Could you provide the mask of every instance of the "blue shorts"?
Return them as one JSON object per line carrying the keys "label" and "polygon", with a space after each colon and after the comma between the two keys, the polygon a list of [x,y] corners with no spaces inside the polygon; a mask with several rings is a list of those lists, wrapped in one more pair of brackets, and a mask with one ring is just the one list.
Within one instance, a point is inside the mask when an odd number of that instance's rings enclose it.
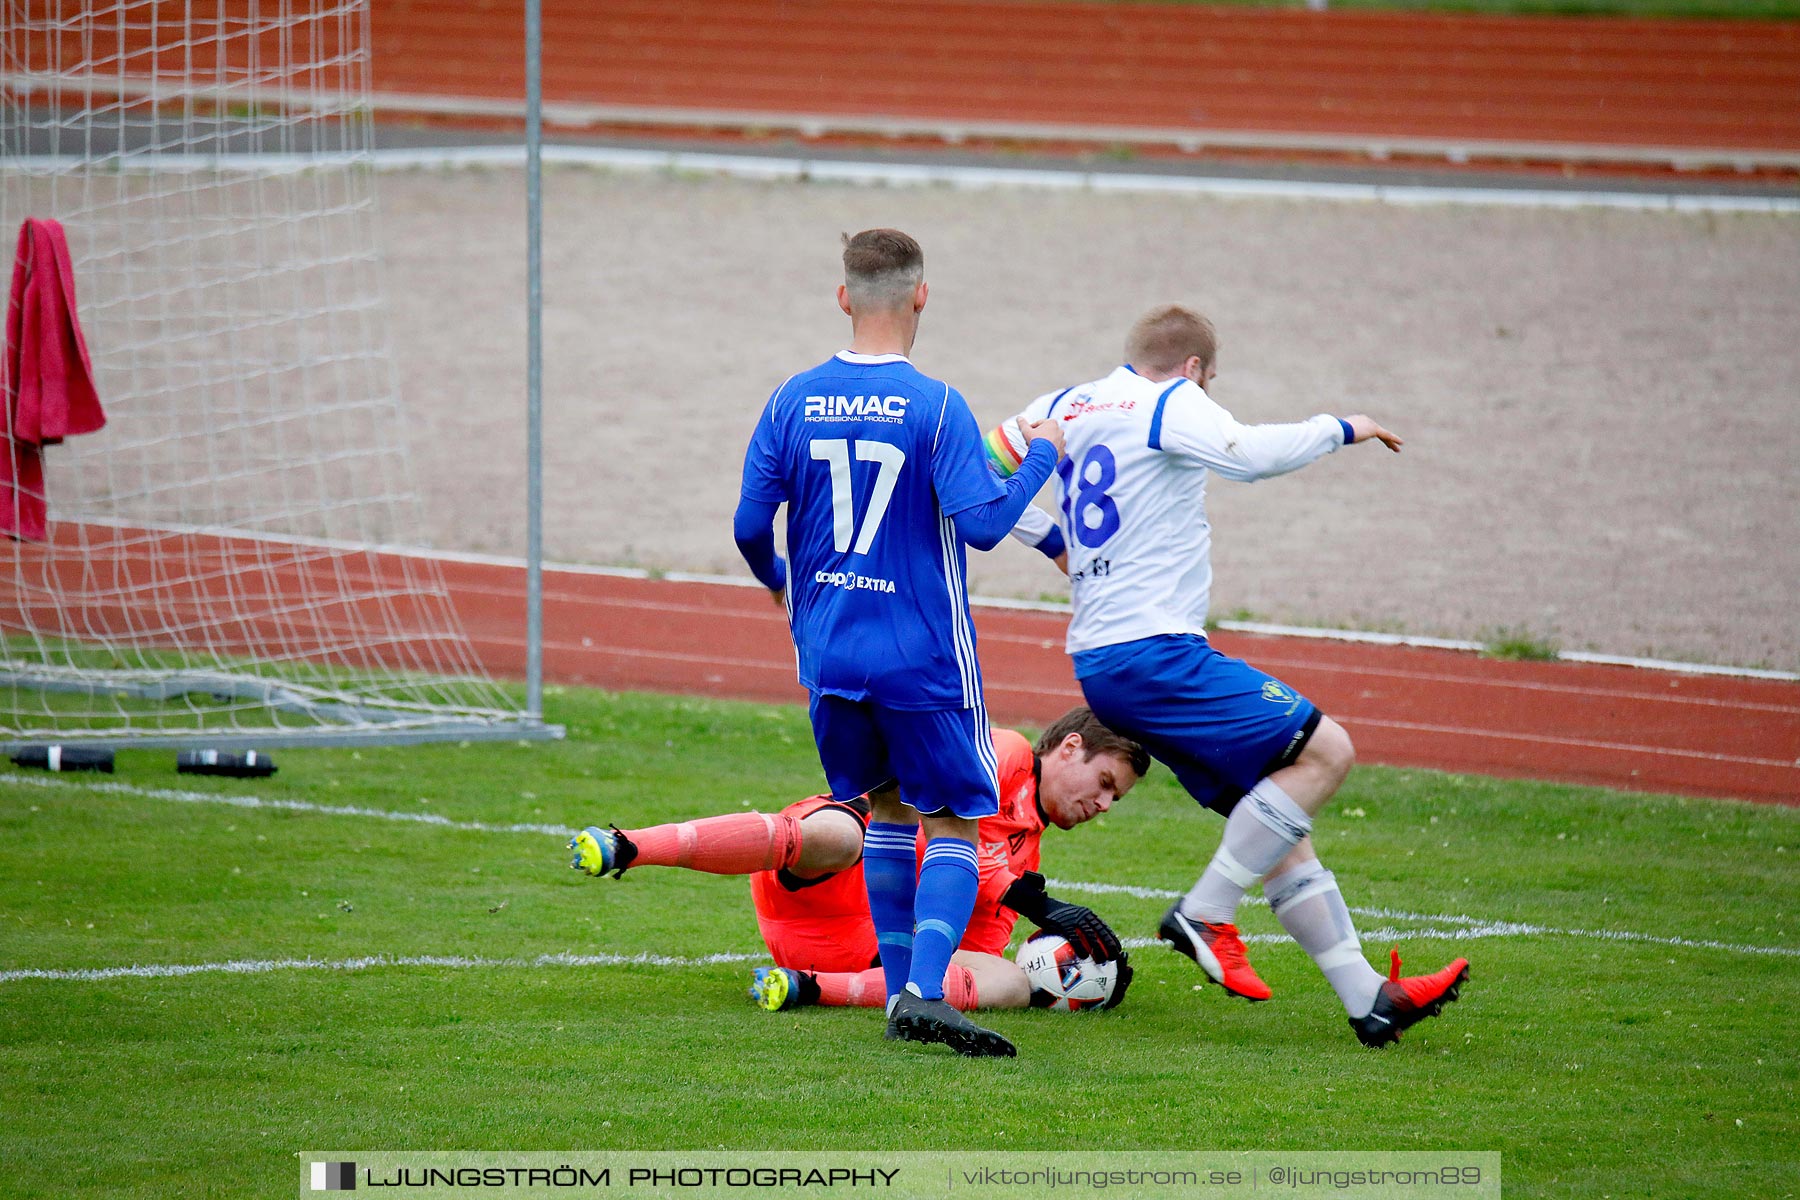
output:
{"label": "blue shorts", "polygon": [[833,798],[844,802],[897,780],[901,799],[924,815],[951,814],[976,820],[999,812],[996,757],[984,707],[914,711],[890,708],[871,701],[856,701],[817,692],[811,697],[810,714],[819,754]]}
{"label": "blue shorts", "polygon": [[1205,637],[1169,634],[1075,654],[1075,671],[1089,706],[1106,726],[1141,742],[1153,756],[1167,765],[1198,803],[1226,815],[1261,778],[1296,760],[1321,718],[1315,705],[1278,680],[1211,647]]}

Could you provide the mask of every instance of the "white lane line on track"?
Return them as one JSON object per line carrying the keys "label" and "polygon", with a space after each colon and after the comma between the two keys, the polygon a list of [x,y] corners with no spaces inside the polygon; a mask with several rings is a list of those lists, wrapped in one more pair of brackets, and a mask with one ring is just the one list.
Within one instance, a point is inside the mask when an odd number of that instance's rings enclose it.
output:
{"label": "white lane line on track", "polygon": [[[1321,671],[1366,674],[1470,686],[1563,693],[1607,699],[1622,698],[1661,703],[1713,706],[1785,714],[1800,713],[1800,706],[1647,691],[1629,691],[1478,676],[1437,674],[1396,668],[1371,669],[1261,655],[1258,662]],[[1353,631],[1221,621],[1219,629],[1265,637],[1336,641],[1478,653],[1487,649],[1483,642],[1368,634]],[[650,602],[640,597],[596,596],[577,591],[546,590],[545,600],[646,612],[665,612],[766,623],[785,622],[781,614],[766,605],[743,609],[674,602]],[[1738,676],[1784,682],[1800,680],[1796,673],[1569,652],[1557,655],[1565,661],[1631,667],[1662,673]],[[1037,611],[1065,617],[1071,612],[1069,605],[970,596],[972,607]],[[669,572],[660,577],[662,582],[762,588],[757,581]],[[455,592],[510,597],[520,594],[515,587],[457,584]],[[1036,646],[1043,638],[989,631],[983,639]],[[584,573],[649,580],[649,573],[633,574],[631,568],[593,569]],[[622,653],[629,652],[612,646],[587,645],[579,648]],[[758,662],[750,665],[778,666],[791,671],[791,664]]]}
{"label": "white lane line on track", "polygon": [[1800,714],[1800,705],[1771,703],[1643,690],[1630,691],[1538,681],[1436,673],[1393,668],[1341,665],[1302,659],[1284,659],[1277,656],[1263,656],[1258,661],[1271,667],[1419,681],[1469,688],[1489,688],[1613,700],[1628,700],[1652,703],[1712,707],[1786,715]]}
{"label": "white lane line on track", "polygon": [[[1689,750],[1661,745],[1624,743],[1398,721],[1342,714],[1337,718],[1344,724],[1497,740],[1555,744],[1581,749],[1603,749],[1657,757],[1670,757],[1786,769],[1800,768],[1800,759],[1794,761]],[[792,676],[792,663],[656,649],[652,650],[599,644],[579,645],[559,641],[546,644],[554,650],[663,662],[670,661],[710,667],[744,669],[781,673],[784,679]],[[1731,709],[1790,714],[1797,711],[1790,707],[1705,699],[1623,694],[1623,698],[1697,704]],[[1013,684],[991,676],[986,681],[987,689],[995,692],[1080,698],[1079,690],[1032,684]],[[1514,684],[1503,681],[1469,680],[1461,681],[1477,686],[1524,687],[1556,694],[1590,695],[1599,698],[1617,698],[1622,694],[1590,689],[1572,689],[1540,684]],[[475,643],[496,645],[523,646],[522,639],[476,635],[471,636]],[[1354,670],[1305,662],[1305,669],[1348,672]],[[1377,670],[1371,674],[1401,674]],[[1418,675],[1434,681],[1440,677]]]}
{"label": "white lane line on track", "polygon": [[1493,740],[1565,746],[1582,749],[1600,749],[1642,755],[1770,767],[1789,770],[1800,767],[1800,760],[1785,760],[1682,749],[1668,746],[1645,745],[1588,739],[1474,729],[1466,727],[1373,718],[1345,713],[1336,718],[1346,726],[1362,726]]}
{"label": "white lane line on track", "polygon": [[[141,526],[104,518],[88,518],[88,524],[171,533],[199,533],[224,541],[262,541],[332,550],[359,556],[369,553],[393,557],[502,568],[519,573],[517,584],[486,585],[458,582],[452,590],[516,598],[524,597],[524,558],[477,552],[383,543],[375,544],[288,534],[255,533],[219,527],[172,523]],[[1313,626],[1295,626],[1253,621],[1220,620],[1219,629],[1261,636],[1480,652],[1487,648],[1484,642]],[[1800,682],[1800,672],[1562,650],[1556,657],[1567,662],[1630,667],[1667,673],[1750,678],[1783,682]],[[760,592],[761,582],[745,576],[560,562],[543,563],[544,575],[596,576],[644,582],[709,585]],[[1043,602],[1000,597],[970,596],[971,607],[1033,611],[1068,616],[1073,608],[1067,601]],[[556,598],[579,603],[616,604],[659,611],[669,606],[575,592],[557,592]],[[776,612],[728,609],[727,616],[759,615],[771,620],[783,619]],[[702,607],[701,611],[712,615],[720,610]]]}

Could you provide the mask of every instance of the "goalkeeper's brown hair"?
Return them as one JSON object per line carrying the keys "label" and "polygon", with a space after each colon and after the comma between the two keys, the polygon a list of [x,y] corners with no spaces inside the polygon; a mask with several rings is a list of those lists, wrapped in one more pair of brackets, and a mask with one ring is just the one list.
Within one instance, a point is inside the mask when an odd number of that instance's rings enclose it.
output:
{"label": "goalkeeper's brown hair", "polygon": [[1140,779],[1149,772],[1152,760],[1148,752],[1141,744],[1116,732],[1106,725],[1086,706],[1079,706],[1068,711],[1042,733],[1034,747],[1034,754],[1041,757],[1054,752],[1071,733],[1081,735],[1084,751],[1084,762],[1102,753],[1115,753],[1125,758]]}
{"label": "goalkeeper's brown hair", "polygon": [[843,237],[843,260],[846,286],[853,304],[864,306],[872,304],[886,306],[911,303],[913,291],[923,278],[924,251],[916,240],[904,232],[889,228],[874,228]]}

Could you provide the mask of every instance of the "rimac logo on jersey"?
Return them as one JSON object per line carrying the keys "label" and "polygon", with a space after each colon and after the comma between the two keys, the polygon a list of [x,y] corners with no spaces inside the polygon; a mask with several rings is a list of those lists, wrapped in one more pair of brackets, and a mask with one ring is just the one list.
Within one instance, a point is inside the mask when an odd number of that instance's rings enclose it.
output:
{"label": "rimac logo on jersey", "polygon": [[900,396],[872,396],[806,396],[805,401],[805,421],[834,421],[865,420],[900,424],[905,418],[908,398]]}

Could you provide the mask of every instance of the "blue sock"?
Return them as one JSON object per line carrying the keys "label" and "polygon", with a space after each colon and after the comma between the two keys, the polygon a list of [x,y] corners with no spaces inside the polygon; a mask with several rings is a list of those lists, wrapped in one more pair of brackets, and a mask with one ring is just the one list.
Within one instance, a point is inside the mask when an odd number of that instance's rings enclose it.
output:
{"label": "blue sock", "polygon": [[863,851],[864,876],[889,999],[897,995],[909,978],[913,953],[914,906],[918,880],[917,825],[870,822],[865,833]]}
{"label": "blue sock", "polygon": [[910,988],[926,999],[942,999],[944,978],[953,953],[958,947],[971,915],[979,887],[979,867],[974,845],[956,838],[942,837],[928,840],[920,872],[915,907],[915,928],[911,971],[907,981]]}

